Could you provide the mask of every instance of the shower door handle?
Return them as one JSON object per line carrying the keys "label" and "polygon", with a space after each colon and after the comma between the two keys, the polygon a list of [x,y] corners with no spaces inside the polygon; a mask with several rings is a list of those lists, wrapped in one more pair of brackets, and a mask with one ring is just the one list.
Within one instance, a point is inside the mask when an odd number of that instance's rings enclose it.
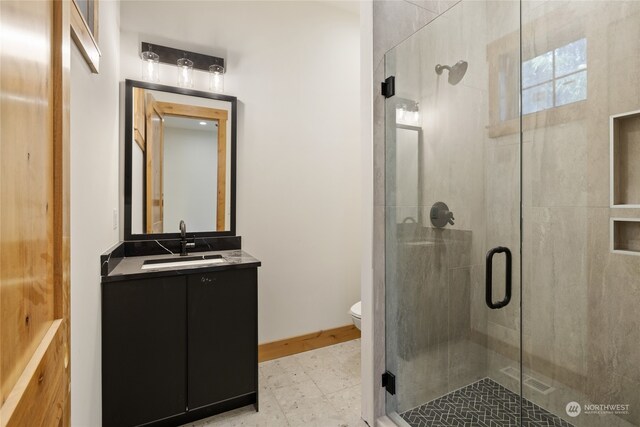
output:
{"label": "shower door handle", "polygon": [[[512,287],[512,258],[511,251],[505,247],[498,246],[488,251],[486,257],[486,269],[485,273],[486,287],[486,303],[489,308],[494,309],[499,309],[508,305],[511,299]],[[497,253],[505,253],[506,259],[505,284],[505,296],[503,300],[498,302],[493,303],[492,292],[492,268],[493,256]]]}

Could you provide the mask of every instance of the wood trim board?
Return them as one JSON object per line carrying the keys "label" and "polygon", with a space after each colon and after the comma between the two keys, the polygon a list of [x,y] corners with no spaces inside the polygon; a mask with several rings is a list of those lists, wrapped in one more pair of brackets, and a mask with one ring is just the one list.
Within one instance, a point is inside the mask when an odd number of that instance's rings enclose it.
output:
{"label": "wood trim board", "polygon": [[226,110],[183,104],[161,101],[157,101],[156,104],[157,108],[165,115],[177,116],[181,117],[206,119],[215,120],[227,120],[228,116],[228,112]]}
{"label": "wood trim board", "polygon": [[63,418],[65,408],[56,406],[56,397],[65,394],[65,370],[59,368],[64,364],[63,360],[66,356],[60,350],[64,349],[65,333],[62,319],[54,320],[4,403],[0,408],[0,426],[59,425]]}
{"label": "wood trim board", "polygon": [[361,332],[353,324],[340,327],[315,332],[285,339],[259,345],[258,352],[258,358],[259,362],[263,362],[308,351],[360,338]]}
{"label": "wood trim board", "polygon": [[[71,341],[70,294],[71,265],[70,244],[70,194],[71,188],[70,163],[70,88],[71,52],[71,6],[69,1],[54,1],[53,64],[53,108],[54,178],[53,182],[54,196],[54,284],[54,321],[50,329],[55,328],[56,322],[60,322],[59,331],[53,338],[46,359],[46,364],[55,366],[63,371],[55,385],[47,384],[48,394],[54,394],[58,397],[49,399],[49,420],[54,412],[60,427],[69,427],[71,423],[71,365],[70,345]],[[38,379],[38,393],[44,388],[44,371]],[[36,394],[34,401],[41,403],[42,394]],[[97,0],[94,12],[97,14]],[[52,369],[45,366],[41,369]]]}
{"label": "wood trim board", "polygon": [[[101,53],[96,40],[91,32],[85,19],[80,11],[76,2],[72,0],[70,8],[71,12],[70,20],[71,22],[71,36],[87,63],[93,74],[99,74],[99,65]],[[96,22],[96,30],[98,25],[97,14],[97,1],[96,3],[94,11]]]}

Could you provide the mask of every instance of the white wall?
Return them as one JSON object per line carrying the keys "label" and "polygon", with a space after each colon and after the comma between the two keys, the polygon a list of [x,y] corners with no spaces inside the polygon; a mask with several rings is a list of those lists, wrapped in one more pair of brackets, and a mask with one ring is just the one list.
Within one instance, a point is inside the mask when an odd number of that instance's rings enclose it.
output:
{"label": "white wall", "polygon": [[[361,186],[359,22],[358,15],[333,6],[316,2],[205,2],[169,1],[153,3],[128,1],[121,4],[121,78],[140,79],[139,44],[143,40],[226,57],[228,72],[225,77],[225,92],[239,98],[237,204],[237,232],[243,239],[243,248],[263,262],[259,275],[259,299],[260,343],[351,323],[348,307],[360,299],[361,225]],[[161,65],[160,78],[162,83],[176,85],[176,68]],[[196,72],[196,89],[206,89],[206,73]]]}
{"label": "white wall", "polygon": [[100,46],[102,53],[99,75],[91,74],[85,61],[73,43],[71,61],[71,219],[71,409],[71,424],[75,427],[92,427],[101,425],[101,365],[100,254],[119,240],[118,229],[113,227],[113,209],[118,209],[119,197],[119,3],[103,1],[100,6]]}
{"label": "white wall", "polygon": [[372,427],[377,417],[375,397],[379,395],[379,375],[384,363],[374,363],[374,334],[375,330],[373,320],[374,307],[373,278],[373,238],[374,208],[373,185],[374,181],[373,148],[373,100],[372,95],[375,88],[373,81],[373,0],[362,0],[360,4],[360,65],[361,69],[360,94],[361,176],[361,189],[362,193],[361,210],[361,230],[362,234],[361,265],[362,334],[361,345],[362,398],[361,403],[362,418]]}
{"label": "white wall", "polygon": [[210,125],[210,131],[203,131],[166,126],[167,121],[165,119],[164,136],[163,184],[164,190],[164,207],[163,218],[165,230],[178,230],[179,221],[184,220],[190,232],[199,231],[210,231],[216,229],[217,190],[217,129]]}

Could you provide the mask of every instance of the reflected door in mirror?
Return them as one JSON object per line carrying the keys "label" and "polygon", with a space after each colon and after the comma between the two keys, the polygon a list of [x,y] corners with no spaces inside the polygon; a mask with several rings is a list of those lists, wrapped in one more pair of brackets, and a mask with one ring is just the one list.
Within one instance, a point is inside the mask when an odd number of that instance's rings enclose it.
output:
{"label": "reflected door in mirror", "polygon": [[231,161],[230,140],[230,103],[216,100],[202,100],[194,97],[134,87],[131,99],[132,104],[131,153],[132,165],[130,186],[131,196],[131,234],[152,234],[177,233],[180,220],[185,220],[189,232],[224,232],[230,230],[231,216],[230,166]]}
{"label": "reflected door in mirror", "polygon": [[146,159],[146,233],[164,233],[163,221],[164,213],[163,165],[164,157],[164,118],[152,94],[148,93],[146,103],[146,126],[147,130]]}

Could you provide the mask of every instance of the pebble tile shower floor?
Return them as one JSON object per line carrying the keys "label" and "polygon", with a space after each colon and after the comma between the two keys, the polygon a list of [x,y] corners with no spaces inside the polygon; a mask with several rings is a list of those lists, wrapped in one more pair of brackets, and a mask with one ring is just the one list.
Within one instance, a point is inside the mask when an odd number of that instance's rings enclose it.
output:
{"label": "pebble tile shower floor", "polygon": [[[519,408],[520,400],[519,396],[489,378],[485,378],[401,414],[402,418],[412,427],[453,427],[464,426],[485,427],[519,426]],[[573,425],[527,400],[523,399],[523,412],[522,427],[573,427]]]}
{"label": "pebble tile shower floor", "polygon": [[319,427],[368,427],[360,417],[361,388],[360,357],[360,339],[351,341],[266,362],[260,363],[260,412],[255,412],[253,406],[242,408],[192,423],[186,426],[201,427],[223,427],[255,426],[266,427],[296,427],[300,426]]}

